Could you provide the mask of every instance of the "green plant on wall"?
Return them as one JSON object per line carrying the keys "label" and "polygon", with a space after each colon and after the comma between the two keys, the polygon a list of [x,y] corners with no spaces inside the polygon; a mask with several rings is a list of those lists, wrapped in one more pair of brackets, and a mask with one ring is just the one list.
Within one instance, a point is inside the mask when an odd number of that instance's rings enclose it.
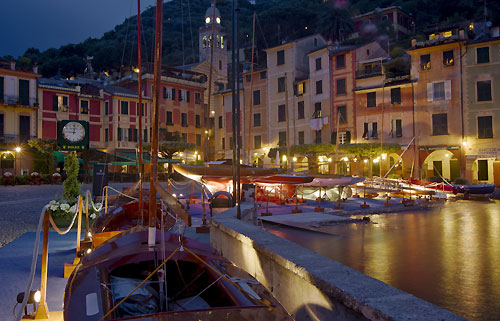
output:
{"label": "green plant on wall", "polygon": [[67,177],[63,184],[63,199],[70,200],[75,200],[80,193],[81,185],[78,180],[79,164],[77,157],[76,152],[71,152],[66,158],[64,164],[64,170],[66,171]]}
{"label": "green plant on wall", "polygon": [[35,138],[28,141],[28,145],[32,148],[36,149],[37,153],[35,155],[35,170],[43,174],[52,174],[54,167],[54,158],[52,153],[57,150],[57,144],[56,140],[52,139],[45,139]]}

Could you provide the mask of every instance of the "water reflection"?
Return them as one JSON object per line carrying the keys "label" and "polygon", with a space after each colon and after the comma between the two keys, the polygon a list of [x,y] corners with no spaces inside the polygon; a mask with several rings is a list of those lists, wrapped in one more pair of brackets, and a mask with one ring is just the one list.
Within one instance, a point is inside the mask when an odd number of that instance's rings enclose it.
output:
{"label": "water reflection", "polygon": [[268,230],[282,237],[286,238],[389,284],[442,307],[471,320],[500,320],[500,202],[458,201],[430,211],[394,214],[372,215],[372,221],[377,223],[332,226],[327,230],[331,235],[267,226]]}

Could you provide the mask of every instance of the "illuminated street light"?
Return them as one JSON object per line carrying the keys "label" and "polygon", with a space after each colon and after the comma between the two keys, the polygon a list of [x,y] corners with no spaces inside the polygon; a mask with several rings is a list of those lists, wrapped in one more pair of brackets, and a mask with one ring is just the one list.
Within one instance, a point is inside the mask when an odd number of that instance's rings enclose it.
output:
{"label": "illuminated street light", "polygon": [[15,151],[19,153],[20,151],[21,153],[21,147],[17,147],[16,146]]}
{"label": "illuminated street light", "polygon": [[467,146],[467,142],[465,141],[463,141],[462,144],[464,147]]}
{"label": "illuminated street light", "polygon": [[387,156],[387,154],[385,153],[383,153],[381,154],[382,160],[385,160]]}
{"label": "illuminated street light", "polygon": [[139,68],[135,68],[133,70],[135,73],[139,73],[140,69]]}
{"label": "illuminated street light", "polygon": [[356,162],[357,162],[357,158],[354,158],[353,161]]}
{"label": "illuminated street light", "polygon": [[328,162],[332,162],[332,158],[328,158]]}
{"label": "illuminated street light", "polygon": [[285,162],[287,161],[287,156],[285,155],[282,156],[282,161]]}
{"label": "illuminated street light", "polygon": [[343,160],[344,161],[346,162],[349,161],[348,157],[344,157]]}
{"label": "illuminated street light", "polygon": [[378,158],[373,159],[373,163],[379,163],[380,159],[381,158],[376,157]]}
{"label": "illuminated street light", "polygon": [[364,159],[364,162],[365,164],[369,162],[368,161],[367,159]]}
{"label": "illuminated street light", "polygon": [[297,157],[293,157],[292,161],[293,159],[293,162],[297,162]]}

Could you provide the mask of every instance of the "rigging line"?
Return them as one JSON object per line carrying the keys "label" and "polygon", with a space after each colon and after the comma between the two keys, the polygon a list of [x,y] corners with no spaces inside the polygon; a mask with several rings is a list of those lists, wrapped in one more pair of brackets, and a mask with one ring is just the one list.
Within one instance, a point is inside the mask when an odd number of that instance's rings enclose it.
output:
{"label": "rigging line", "polygon": [[181,12],[181,37],[182,55],[182,64],[184,70],[185,61],[184,42],[184,21],[183,4],[183,0],[180,0]]}
{"label": "rigging line", "polygon": [[262,35],[265,45],[266,50],[268,47],[269,49],[269,47],[266,40],[265,35],[263,32],[258,15],[256,15],[257,23],[259,27],[259,29]]}
{"label": "rigging line", "polygon": [[124,41],[124,43],[122,51],[122,55],[120,65],[119,78],[121,78],[123,62],[127,43],[129,29],[130,21],[132,20],[130,17],[132,10],[132,8],[133,0],[131,0],[131,2],[129,12],[129,17],[127,20],[127,24],[126,33]]}
{"label": "rigging line", "polygon": [[190,2],[190,0],[188,0],[188,15],[190,32],[191,36],[192,54],[192,63],[195,63],[195,51],[193,34],[191,17]]}

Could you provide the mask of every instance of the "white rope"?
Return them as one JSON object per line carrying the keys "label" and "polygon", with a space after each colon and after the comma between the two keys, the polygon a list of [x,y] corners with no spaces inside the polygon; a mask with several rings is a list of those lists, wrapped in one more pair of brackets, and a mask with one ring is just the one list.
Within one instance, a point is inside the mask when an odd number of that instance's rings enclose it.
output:
{"label": "white rope", "polygon": [[47,204],[42,210],[39,220],[38,228],[36,232],[35,245],[33,251],[32,263],[31,264],[30,274],[28,278],[28,282],[24,292],[24,298],[21,304],[20,308],[15,315],[15,320],[20,321],[28,299],[30,291],[32,287],[34,279],[36,268],[38,256],[40,239],[40,233],[43,226],[44,216],[45,212],[49,206]]}
{"label": "white rope", "polygon": [[[63,231],[61,231],[57,225],[56,225],[51,216],[49,218],[51,224],[58,234],[63,235],[67,234],[71,229],[73,226],[79,211],[77,206],[77,210],[76,210],[72,219],[71,223],[67,229]],[[79,202],[78,200],[78,202],[77,205]]]}
{"label": "white rope", "polygon": [[139,199],[134,197],[133,197],[117,190],[111,187],[112,186],[107,186],[109,190],[110,189],[118,193],[119,194],[136,201]]}

